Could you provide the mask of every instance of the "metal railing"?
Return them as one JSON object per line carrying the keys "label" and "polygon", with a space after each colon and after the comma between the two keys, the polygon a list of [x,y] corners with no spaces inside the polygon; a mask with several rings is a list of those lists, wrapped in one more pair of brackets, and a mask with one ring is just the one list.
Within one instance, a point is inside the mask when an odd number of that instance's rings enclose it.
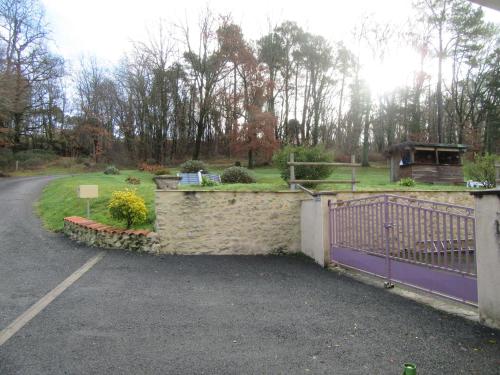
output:
{"label": "metal railing", "polygon": [[[340,184],[351,183],[351,191],[355,192],[356,188],[356,183],[360,183],[356,179],[356,173],[355,169],[362,166],[360,164],[355,162],[355,157],[353,154],[351,157],[351,163],[325,162],[296,162],[294,158],[294,153],[291,153],[289,157],[289,162],[287,163],[290,169],[290,178],[289,182],[291,190],[296,190],[299,184],[310,183],[335,183]],[[351,180],[346,180],[324,179],[325,180],[296,179],[295,170],[295,166],[332,166],[351,167]]]}

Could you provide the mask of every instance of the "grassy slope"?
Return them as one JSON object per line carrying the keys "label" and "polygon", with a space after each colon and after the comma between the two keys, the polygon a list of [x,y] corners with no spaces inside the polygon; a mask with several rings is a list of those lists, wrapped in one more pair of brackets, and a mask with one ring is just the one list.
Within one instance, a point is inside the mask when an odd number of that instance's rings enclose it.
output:
{"label": "grassy slope", "polygon": [[[97,173],[91,173],[56,179],[46,186],[38,203],[37,208],[44,224],[49,230],[58,230],[62,229],[63,223],[63,218],[67,216],[86,216],[86,200],[77,198],[76,191],[78,186],[84,184],[97,184],[99,187],[99,198],[91,200],[91,219],[107,224],[119,227],[123,227],[123,223],[113,220],[109,215],[107,205],[113,191],[128,188],[137,189],[138,194],[145,199],[148,210],[148,214],[147,221],[143,224],[135,226],[135,228],[141,228],[152,229],[155,218],[154,199],[154,191],[155,187],[151,174],[137,171],[122,171],[121,175],[106,175],[101,172]],[[126,176],[133,176],[141,179],[141,185],[131,185],[125,182]]]}

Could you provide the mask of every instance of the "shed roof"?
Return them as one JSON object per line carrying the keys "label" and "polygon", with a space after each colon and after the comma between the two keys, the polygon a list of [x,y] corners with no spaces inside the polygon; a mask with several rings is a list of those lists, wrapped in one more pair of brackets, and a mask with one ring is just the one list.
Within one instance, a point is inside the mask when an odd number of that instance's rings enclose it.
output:
{"label": "shed roof", "polygon": [[469,146],[462,144],[454,144],[434,143],[416,142],[410,141],[406,141],[408,142],[404,142],[390,146],[388,149],[389,152],[399,151],[408,148],[413,149],[417,147],[430,147],[438,149],[440,148],[453,149],[457,149],[457,151],[462,151],[466,150]]}

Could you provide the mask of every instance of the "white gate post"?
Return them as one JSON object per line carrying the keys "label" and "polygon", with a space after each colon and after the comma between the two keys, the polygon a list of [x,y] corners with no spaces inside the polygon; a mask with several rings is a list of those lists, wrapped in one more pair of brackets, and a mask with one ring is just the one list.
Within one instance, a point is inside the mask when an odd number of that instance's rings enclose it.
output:
{"label": "white gate post", "polygon": [[500,189],[490,190],[476,191],[471,193],[475,198],[476,257],[477,269],[478,301],[479,313],[481,322],[488,326],[500,329],[500,295],[499,291],[500,279]]}
{"label": "white gate post", "polygon": [[305,254],[314,259],[314,261],[323,267],[327,266],[330,262],[330,208],[328,204],[329,200],[334,200],[336,193],[318,193],[313,199],[302,201],[301,206],[301,251]]}

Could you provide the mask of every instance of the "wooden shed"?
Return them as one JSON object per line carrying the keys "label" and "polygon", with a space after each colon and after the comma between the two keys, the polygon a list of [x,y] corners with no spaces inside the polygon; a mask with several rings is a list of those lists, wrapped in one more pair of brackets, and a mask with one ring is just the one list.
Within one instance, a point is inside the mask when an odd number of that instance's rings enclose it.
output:
{"label": "wooden shed", "polygon": [[404,142],[390,147],[388,152],[390,157],[390,172],[391,182],[395,182],[408,177],[420,182],[434,183],[464,184],[462,157],[468,146],[457,144],[436,144],[413,142]]}

